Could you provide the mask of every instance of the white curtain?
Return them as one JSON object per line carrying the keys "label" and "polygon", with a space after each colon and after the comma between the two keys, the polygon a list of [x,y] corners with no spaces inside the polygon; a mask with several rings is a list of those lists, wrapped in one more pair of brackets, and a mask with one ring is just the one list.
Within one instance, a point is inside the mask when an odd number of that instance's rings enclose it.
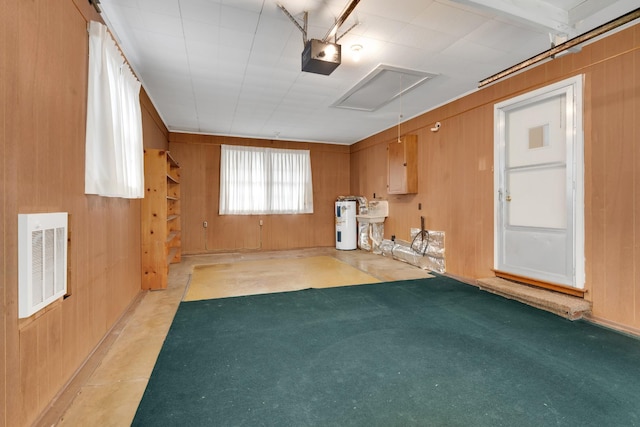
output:
{"label": "white curtain", "polygon": [[130,70],[114,41],[103,24],[91,20],[89,28],[89,66],[87,112],[85,167],[85,193],[111,197],[140,198],[144,197],[144,164],[141,113],[139,99],[140,83]]}
{"label": "white curtain", "polygon": [[310,151],[221,145],[220,192],[219,214],[282,214],[313,213],[313,196]]}

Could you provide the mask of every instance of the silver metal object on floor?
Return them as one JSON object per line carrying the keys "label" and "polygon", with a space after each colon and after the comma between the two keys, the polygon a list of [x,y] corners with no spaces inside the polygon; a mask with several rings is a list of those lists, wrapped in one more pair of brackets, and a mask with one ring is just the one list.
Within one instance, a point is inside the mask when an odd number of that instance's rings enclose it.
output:
{"label": "silver metal object on floor", "polygon": [[400,240],[395,241],[384,239],[379,247],[383,256],[390,256],[395,259],[414,265],[420,268],[430,270],[441,274],[446,272],[445,251],[445,233],[441,231],[422,230],[417,228],[411,228],[411,242]]}

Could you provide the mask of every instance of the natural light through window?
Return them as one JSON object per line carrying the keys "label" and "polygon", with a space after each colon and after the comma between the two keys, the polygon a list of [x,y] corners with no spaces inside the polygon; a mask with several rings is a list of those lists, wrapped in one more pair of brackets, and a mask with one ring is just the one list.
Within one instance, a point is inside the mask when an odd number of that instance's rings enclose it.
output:
{"label": "natural light through window", "polygon": [[288,214],[313,213],[313,198],[310,154],[309,150],[298,150],[222,145],[221,152],[219,213],[223,215],[236,214]]}
{"label": "natural light through window", "polygon": [[144,197],[144,170],[142,124],[139,96],[141,84],[133,74],[105,25],[91,20],[89,28],[89,64],[87,110],[85,168],[85,193],[109,197],[138,198]]}

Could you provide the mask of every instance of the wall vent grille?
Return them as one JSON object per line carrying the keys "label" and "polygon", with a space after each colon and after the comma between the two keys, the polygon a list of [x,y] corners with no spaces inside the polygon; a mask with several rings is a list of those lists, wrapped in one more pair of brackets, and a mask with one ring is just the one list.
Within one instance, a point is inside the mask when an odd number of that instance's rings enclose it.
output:
{"label": "wall vent grille", "polygon": [[18,300],[19,304],[19,318],[29,317],[66,294],[67,288],[67,240],[68,214],[60,212],[55,213],[33,214],[18,214],[19,286]]}

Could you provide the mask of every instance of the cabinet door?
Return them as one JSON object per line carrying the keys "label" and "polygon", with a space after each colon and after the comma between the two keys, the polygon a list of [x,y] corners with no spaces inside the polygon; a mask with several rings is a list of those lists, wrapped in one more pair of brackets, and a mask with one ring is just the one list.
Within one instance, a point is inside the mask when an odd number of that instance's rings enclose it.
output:
{"label": "cabinet door", "polygon": [[388,194],[404,194],[417,193],[417,137],[414,135],[406,135],[398,141],[393,141],[388,144]]}
{"label": "cabinet door", "polygon": [[403,193],[406,186],[406,164],[405,159],[404,144],[402,140],[399,142],[395,141],[388,144],[388,194],[396,194]]}

